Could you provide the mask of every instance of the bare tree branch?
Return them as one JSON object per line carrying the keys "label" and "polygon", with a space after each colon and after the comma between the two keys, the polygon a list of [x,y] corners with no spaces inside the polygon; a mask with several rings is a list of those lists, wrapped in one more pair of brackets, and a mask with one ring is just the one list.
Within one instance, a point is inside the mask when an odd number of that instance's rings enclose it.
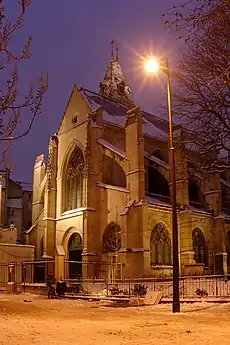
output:
{"label": "bare tree branch", "polygon": [[166,19],[166,25],[174,29],[178,32],[179,37],[184,38],[186,46],[180,53],[180,56],[178,61],[177,88],[173,96],[173,110],[179,121],[187,129],[186,146],[188,151],[193,155],[192,151],[197,153],[200,159],[199,168],[206,170],[222,170],[230,167],[226,158],[230,156],[230,43],[230,0],[191,0],[184,5],[175,7],[162,17],[172,19]]}
{"label": "bare tree branch", "polygon": [[13,50],[11,43],[14,36],[23,26],[26,14],[26,10],[31,3],[31,0],[10,0],[19,4],[19,13],[16,19],[12,22],[7,13],[6,0],[2,0],[0,3],[0,69],[1,73],[0,84],[0,138],[1,146],[0,155],[4,157],[7,149],[11,146],[6,143],[25,137],[29,133],[36,118],[40,114],[43,97],[48,87],[48,77],[41,75],[37,88],[30,86],[26,95],[22,95],[19,89],[19,74],[18,72],[20,64],[31,57],[31,49],[32,37],[29,37],[23,46],[22,46],[20,51]]}

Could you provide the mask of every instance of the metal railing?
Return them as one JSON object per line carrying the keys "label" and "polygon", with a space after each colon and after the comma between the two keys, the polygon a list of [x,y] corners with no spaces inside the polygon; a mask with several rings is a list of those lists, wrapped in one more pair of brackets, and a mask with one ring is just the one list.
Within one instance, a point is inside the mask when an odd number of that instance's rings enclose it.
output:
{"label": "metal railing", "polygon": [[[112,289],[116,288],[119,292],[120,295],[132,295],[135,285],[144,285],[148,287],[148,292],[154,291],[158,291],[162,293],[162,297],[166,299],[171,299],[173,292],[173,285],[172,278],[163,279],[151,278],[137,278],[135,279],[128,279],[109,281],[100,281],[96,280],[93,282],[87,281],[83,282],[84,293],[99,295],[110,295]],[[204,297],[215,298],[223,298],[225,299],[230,298],[230,276],[225,277],[221,276],[197,276],[193,277],[180,277],[180,298],[185,299],[195,299]]]}
{"label": "metal railing", "polygon": [[[70,287],[69,291],[76,293],[92,295],[111,295],[111,289],[118,289],[120,295],[131,295],[135,285],[143,285],[148,286],[148,291],[161,291],[163,298],[168,299],[172,298],[172,277],[164,277],[160,278],[146,277],[141,278],[129,277],[122,277],[119,265],[113,263],[101,262],[85,262],[65,261],[65,273],[63,278],[67,283],[68,287]],[[0,263],[0,290],[6,290],[8,282],[14,282],[18,289],[26,283],[46,283],[48,275],[55,275],[55,261],[38,261],[36,262],[6,263]],[[230,275],[223,276],[217,275],[204,275],[202,276],[184,276],[180,277],[180,298],[199,298],[205,296],[211,298],[230,298]]]}
{"label": "metal railing", "polygon": [[39,261],[35,262],[31,261],[32,262],[18,262],[4,263],[0,263],[0,290],[6,290],[7,284],[9,282],[13,282],[16,284],[16,288],[20,286],[23,283],[46,283],[48,275],[55,275],[55,261]]}

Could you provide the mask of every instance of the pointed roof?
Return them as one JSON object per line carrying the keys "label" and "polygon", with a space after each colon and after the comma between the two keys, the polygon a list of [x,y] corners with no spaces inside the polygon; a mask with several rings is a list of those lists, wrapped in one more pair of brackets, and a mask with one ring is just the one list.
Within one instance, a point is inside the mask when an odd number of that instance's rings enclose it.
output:
{"label": "pointed roof", "polygon": [[[80,91],[82,95],[91,108],[93,113],[98,109],[102,109],[102,119],[104,123],[106,123],[123,128],[125,128],[126,114],[130,107],[127,106],[115,100],[108,97],[103,96],[96,93],[87,89],[81,88]],[[149,136],[156,139],[164,142],[168,142],[168,120],[164,119],[141,110],[143,125],[143,129],[144,135]]]}
{"label": "pointed roof", "polygon": [[111,41],[112,49],[108,67],[104,77],[104,80],[100,82],[100,95],[104,96],[119,102],[119,103],[123,104],[129,108],[135,106],[133,101],[131,89],[127,84],[119,61],[118,51],[118,47],[115,41]]}

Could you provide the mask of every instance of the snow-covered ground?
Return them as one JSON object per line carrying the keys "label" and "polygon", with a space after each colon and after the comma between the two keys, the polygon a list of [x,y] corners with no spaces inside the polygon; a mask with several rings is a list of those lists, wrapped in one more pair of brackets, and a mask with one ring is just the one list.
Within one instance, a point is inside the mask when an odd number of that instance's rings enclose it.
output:
{"label": "snow-covered ground", "polygon": [[89,345],[101,345],[106,344],[115,345],[150,345],[160,344],[164,345],[173,344],[200,345],[213,344],[230,345],[230,329],[229,325],[230,313],[230,304],[217,304],[205,303],[183,304],[181,308],[181,314],[171,314],[171,305],[163,305],[139,307],[119,307],[109,306],[102,302],[92,302],[72,300],[49,300],[45,297],[30,295],[14,295],[0,294],[0,345],[20,345],[43,344],[68,345],[74,344]]}

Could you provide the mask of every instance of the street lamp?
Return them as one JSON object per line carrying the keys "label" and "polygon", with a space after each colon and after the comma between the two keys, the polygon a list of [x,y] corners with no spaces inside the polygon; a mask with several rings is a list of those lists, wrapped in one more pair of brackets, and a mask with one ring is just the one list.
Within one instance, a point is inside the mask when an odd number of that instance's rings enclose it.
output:
{"label": "street lamp", "polygon": [[171,195],[172,217],[172,238],[173,260],[173,302],[172,309],[173,313],[180,312],[180,301],[179,280],[179,276],[178,239],[177,209],[176,204],[176,191],[175,168],[175,161],[173,139],[173,128],[171,104],[171,89],[170,74],[169,69],[168,58],[166,58],[165,64],[161,65],[153,56],[152,58],[147,60],[145,64],[145,68],[148,73],[155,73],[159,71],[163,71],[166,75],[167,79],[167,90],[168,108],[169,130],[169,146],[170,164],[171,186]]}

